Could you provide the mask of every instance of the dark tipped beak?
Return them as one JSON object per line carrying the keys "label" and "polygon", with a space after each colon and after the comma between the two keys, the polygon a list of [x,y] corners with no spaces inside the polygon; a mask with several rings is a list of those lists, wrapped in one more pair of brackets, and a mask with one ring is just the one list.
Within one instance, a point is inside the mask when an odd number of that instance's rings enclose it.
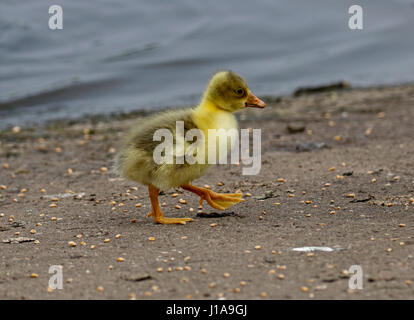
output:
{"label": "dark tipped beak", "polygon": [[246,103],[246,107],[260,108],[264,108],[266,105],[263,101],[251,93],[249,93],[247,99]]}

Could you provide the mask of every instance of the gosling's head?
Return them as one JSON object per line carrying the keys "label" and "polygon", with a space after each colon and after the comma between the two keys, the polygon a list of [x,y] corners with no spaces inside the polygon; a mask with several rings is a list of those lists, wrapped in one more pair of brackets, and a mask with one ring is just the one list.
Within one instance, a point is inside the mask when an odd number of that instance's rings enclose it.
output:
{"label": "gosling's head", "polygon": [[251,93],[244,79],[238,75],[231,71],[218,71],[211,79],[208,85],[203,98],[207,101],[214,104],[221,109],[232,112],[249,107],[264,108],[266,104],[261,100]]}

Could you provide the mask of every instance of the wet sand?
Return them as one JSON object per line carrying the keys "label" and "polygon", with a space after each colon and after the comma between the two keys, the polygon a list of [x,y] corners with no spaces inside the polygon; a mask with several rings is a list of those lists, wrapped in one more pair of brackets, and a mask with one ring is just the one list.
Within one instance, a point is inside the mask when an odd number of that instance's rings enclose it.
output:
{"label": "wet sand", "polygon": [[[145,215],[151,209],[146,188],[118,178],[111,170],[111,161],[127,128],[135,122],[139,114],[70,122],[63,121],[40,127],[0,132],[0,299],[273,299],[414,299],[414,123],[414,84],[383,88],[350,89],[267,99],[268,107],[263,110],[248,110],[238,114],[241,128],[262,128],[262,168],[258,176],[241,176],[241,167],[234,165],[219,165],[194,184],[207,185],[219,192],[244,191],[246,201],[221,212],[204,205],[202,215],[198,215],[198,197],[182,190],[171,190],[160,196],[167,217],[194,217],[195,221],[184,225],[156,225]],[[63,265],[63,289],[48,290],[50,265]],[[349,267],[360,265],[363,272],[363,290],[349,290]],[[291,249],[306,246],[330,247],[332,252],[296,252]],[[185,199],[188,204],[180,204],[179,199]]]}

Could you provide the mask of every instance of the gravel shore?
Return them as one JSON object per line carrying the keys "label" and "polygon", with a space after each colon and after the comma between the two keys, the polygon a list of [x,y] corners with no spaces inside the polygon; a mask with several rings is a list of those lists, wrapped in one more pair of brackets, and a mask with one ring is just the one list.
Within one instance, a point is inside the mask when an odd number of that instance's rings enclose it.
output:
{"label": "gravel shore", "polygon": [[[183,225],[156,225],[145,215],[151,210],[146,188],[118,178],[111,169],[113,157],[123,136],[139,115],[60,122],[32,128],[16,128],[0,133],[0,299],[321,299],[414,299],[414,84],[380,88],[344,89],[266,99],[269,105],[263,110],[247,110],[238,114],[241,128],[262,128],[262,167],[259,175],[243,176],[239,165],[219,165],[194,184],[207,185],[219,192],[244,191],[246,201],[221,212],[204,205],[202,214],[198,214],[198,197],[182,190],[170,190],[159,197],[167,217],[193,217],[196,221]],[[51,265],[62,265],[63,289],[48,288]],[[351,265],[361,266],[363,285],[361,290],[348,288]],[[327,247],[326,251],[296,251],[292,249],[312,246]]]}

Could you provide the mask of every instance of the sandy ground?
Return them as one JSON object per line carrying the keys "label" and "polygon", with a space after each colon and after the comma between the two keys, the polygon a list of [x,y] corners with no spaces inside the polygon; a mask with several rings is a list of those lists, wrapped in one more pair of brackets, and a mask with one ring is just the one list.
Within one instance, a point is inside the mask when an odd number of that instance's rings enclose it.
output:
{"label": "sandy ground", "polygon": [[[387,88],[355,89],[269,99],[266,110],[248,110],[239,114],[241,128],[262,128],[262,169],[258,176],[241,176],[241,167],[234,165],[217,166],[195,184],[207,185],[220,192],[233,192],[240,188],[246,195],[246,201],[223,212],[204,206],[202,216],[198,215],[198,200],[195,195],[179,190],[171,190],[160,197],[165,215],[171,217],[194,216],[195,221],[184,225],[156,225],[145,216],[150,209],[146,188],[118,178],[111,170],[111,161],[122,137],[136,116],[84,120],[80,122],[61,122],[46,126],[1,132],[0,153],[0,299],[271,299],[414,299],[414,293],[414,132],[414,84]],[[363,272],[363,290],[349,290],[350,265],[360,265]],[[62,265],[63,289],[48,290],[51,265]],[[320,246],[332,248],[331,252],[296,252],[291,249],[305,246]],[[288,126],[301,132],[290,133]],[[181,197],[187,204],[178,203]]]}

